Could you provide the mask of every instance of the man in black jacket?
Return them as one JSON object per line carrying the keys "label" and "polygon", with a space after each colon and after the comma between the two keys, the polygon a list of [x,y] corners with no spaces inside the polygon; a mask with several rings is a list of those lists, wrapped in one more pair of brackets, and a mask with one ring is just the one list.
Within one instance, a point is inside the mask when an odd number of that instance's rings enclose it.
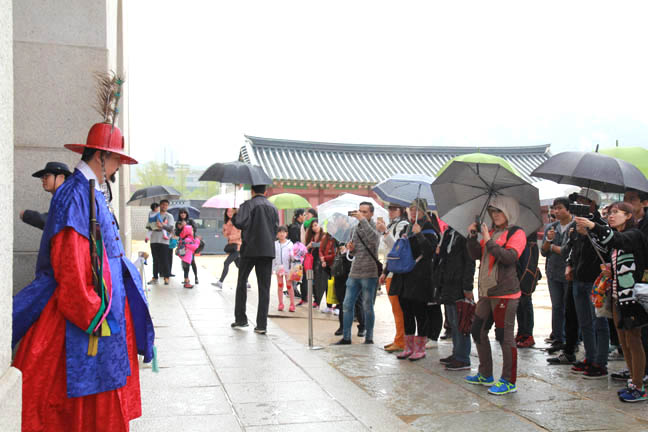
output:
{"label": "man in black jacket", "polygon": [[275,249],[274,244],[279,224],[278,209],[264,197],[266,185],[252,185],[252,198],[242,204],[232,219],[234,226],[241,230],[242,243],[240,249],[240,260],[235,303],[235,320],[231,327],[248,327],[248,320],[246,315],[247,281],[250,272],[254,268],[256,273],[258,289],[258,305],[255,332],[261,334],[266,334],[269,299],[272,271],[272,261],[275,256]]}
{"label": "man in black jacket", "polygon": [[[43,189],[53,195],[59,187],[71,173],[67,165],[59,162],[48,162],[44,169],[35,172],[32,176],[33,177],[41,179]],[[23,210],[20,215],[21,220],[26,223],[39,229],[43,230],[47,219],[47,213],[42,213],[32,210]]]}
{"label": "man in black jacket", "polygon": [[[565,273],[567,280],[573,280],[573,297],[586,355],[584,362],[577,362],[572,368],[572,373],[583,374],[584,378],[593,379],[605,378],[608,374],[607,368],[609,341],[609,328],[607,318],[603,317],[596,317],[594,306],[590,298],[594,282],[601,272],[601,260],[595,250],[603,257],[604,261],[609,262],[607,251],[596,244],[596,235],[584,229],[580,229],[571,231],[568,247],[570,248]],[[577,203],[589,206],[591,220],[598,224],[604,225],[606,224],[598,211],[598,205],[600,201],[600,194],[590,189],[583,188],[578,194]]]}

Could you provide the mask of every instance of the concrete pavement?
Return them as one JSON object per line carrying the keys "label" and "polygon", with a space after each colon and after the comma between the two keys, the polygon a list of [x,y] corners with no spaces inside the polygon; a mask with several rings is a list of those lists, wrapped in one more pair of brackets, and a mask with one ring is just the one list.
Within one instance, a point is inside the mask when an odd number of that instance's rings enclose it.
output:
{"label": "concrete pavement", "polygon": [[[520,350],[518,393],[498,397],[487,394],[485,387],[476,387],[462,382],[466,372],[446,372],[437,360],[451,353],[451,342],[441,342],[420,362],[400,361],[380,348],[392,331],[384,295],[377,300],[382,330],[376,334],[376,345],[328,346],[328,342],[336,339],[331,333],[338,326],[335,317],[315,312],[316,342],[327,345],[320,352],[305,349],[305,307],[294,314],[276,312],[276,293],[271,293],[271,314],[266,337],[252,332],[256,301],[256,285],[249,291],[248,312],[252,326],[234,331],[229,325],[233,319],[234,270],[222,291],[209,284],[222,259],[202,257],[199,261],[202,284],[189,291],[176,283],[154,287],[150,297],[157,333],[161,372],[153,375],[144,365],[142,376],[144,414],[131,424],[134,431],[202,431],[257,430],[270,431],[441,430],[474,431],[504,428],[517,431],[648,430],[648,404],[624,404],[618,401],[615,390],[622,385],[609,379],[587,380],[569,373],[569,366],[547,366],[545,353],[537,349]],[[536,327],[546,331],[547,308],[540,290],[537,319],[544,320]],[[495,375],[499,377],[499,348],[494,347]],[[610,362],[610,371],[624,368],[624,361]],[[474,348],[472,359],[474,369],[478,362]],[[545,336],[536,332],[537,341]]]}

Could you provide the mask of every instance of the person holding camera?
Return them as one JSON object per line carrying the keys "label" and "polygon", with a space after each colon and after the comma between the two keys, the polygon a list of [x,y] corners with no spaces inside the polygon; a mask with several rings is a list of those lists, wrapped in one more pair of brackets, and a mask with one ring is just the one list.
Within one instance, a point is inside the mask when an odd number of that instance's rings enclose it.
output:
{"label": "person holding camera", "polygon": [[[603,261],[608,262],[608,251],[598,240],[596,234],[590,231],[582,223],[570,229],[569,251],[565,271],[565,277],[567,281],[573,281],[573,297],[582,338],[585,349],[585,359],[576,363],[571,370],[573,374],[582,374],[585,379],[600,379],[608,376],[607,365],[610,333],[607,318],[596,316],[594,306],[591,300],[593,285],[601,272],[600,266]],[[586,218],[596,224],[606,225],[597,209],[602,198],[599,193],[591,189],[583,188],[574,196],[569,197],[577,202],[570,204],[570,211],[574,217]]]}
{"label": "person holding camera", "polygon": [[[499,195],[490,200],[488,211],[493,224],[491,230],[483,222],[480,227],[475,222],[468,227],[469,235],[467,241],[468,252],[473,260],[479,259],[478,285],[479,299],[476,306],[475,316],[471,331],[479,356],[479,369],[476,375],[466,377],[465,381],[471,384],[489,386],[488,392],[497,396],[516,392],[517,362],[517,349],[514,337],[514,331],[517,309],[521,295],[520,285],[517,273],[517,262],[526,247],[526,235],[524,230],[513,228],[519,214],[519,202],[511,197]],[[493,377],[493,364],[490,343],[488,334],[494,322],[495,336],[501,347],[503,359],[501,378],[496,383]],[[477,238],[478,229],[482,236],[481,243]]]}
{"label": "person holding camera", "polygon": [[[552,210],[557,220],[547,226],[544,233],[541,253],[546,259],[546,267],[545,272],[547,279],[552,306],[552,329],[550,337],[552,347],[558,348],[563,346],[565,341],[565,296],[569,288],[569,284],[565,277],[566,258],[565,251],[565,246],[569,238],[569,231],[573,225],[572,215],[569,211],[569,200],[565,196],[554,200]],[[573,359],[573,352],[568,357]]]}
{"label": "person holding camera", "polygon": [[577,228],[591,230],[599,237],[600,243],[611,248],[611,267],[604,268],[603,273],[612,278],[612,308],[613,318],[623,350],[626,363],[630,372],[631,382],[623,389],[618,392],[619,399],[623,402],[635,402],[648,400],[644,387],[643,380],[645,372],[645,355],[641,339],[641,327],[648,325],[648,314],[640,302],[636,301],[634,286],[641,282],[648,264],[646,240],[636,226],[632,205],[624,202],[616,202],[609,207],[608,218],[609,225],[597,223],[585,217],[575,217]]}
{"label": "person holding camera", "polygon": [[373,332],[375,316],[373,306],[379,273],[378,261],[377,257],[380,234],[377,230],[372,219],[374,212],[374,205],[367,201],[359,203],[359,210],[352,212],[351,216],[356,218],[359,222],[353,234],[351,242],[347,243],[347,248],[354,257],[346,286],[346,292],[343,307],[343,338],[334,345],[346,345],[351,344],[351,329],[353,321],[353,313],[356,300],[362,291],[364,315],[366,327],[365,344],[373,344]]}

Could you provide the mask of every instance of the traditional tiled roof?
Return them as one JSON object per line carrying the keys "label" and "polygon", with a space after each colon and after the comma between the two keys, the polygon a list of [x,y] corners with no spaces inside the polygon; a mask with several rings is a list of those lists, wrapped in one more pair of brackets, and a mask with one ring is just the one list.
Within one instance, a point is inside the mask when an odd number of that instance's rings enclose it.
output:
{"label": "traditional tiled roof", "polygon": [[522,147],[464,147],[372,145],[343,144],[263,138],[246,135],[246,143],[241,149],[239,159],[246,162],[260,165],[275,182],[355,184],[375,184],[397,173],[434,175],[449,160],[458,155],[478,152],[500,156],[510,162],[527,181],[533,182],[539,180],[529,176],[532,171],[551,156],[549,144],[545,145]]}

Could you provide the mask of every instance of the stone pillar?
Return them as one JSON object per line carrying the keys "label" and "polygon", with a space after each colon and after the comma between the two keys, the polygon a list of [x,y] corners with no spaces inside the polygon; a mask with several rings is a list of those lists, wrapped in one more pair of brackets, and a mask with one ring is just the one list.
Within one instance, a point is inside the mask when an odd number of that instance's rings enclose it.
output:
{"label": "stone pillar", "polygon": [[[15,293],[33,279],[41,232],[23,223],[19,218],[20,211],[26,209],[48,211],[51,195],[43,191],[39,181],[30,174],[43,167],[48,160],[66,162],[72,168],[78,163],[80,156],[63,148],[66,143],[85,143],[89,127],[102,119],[94,109],[96,98],[94,73],[116,70],[117,20],[117,8],[115,0],[13,0],[14,94],[14,208],[12,217],[14,224],[14,278],[13,285]],[[116,184],[112,190],[119,196],[119,188]],[[115,201],[115,212],[119,211],[119,201]]]}
{"label": "stone pillar", "polygon": [[13,57],[13,24],[11,0],[0,0],[0,126],[0,171],[5,173],[0,179],[0,219],[6,222],[0,225],[0,237],[5,245],[0,251],[0,431],[21,431],[21,396],[22,384],[20,372],[11,366],[11,333],[12,285],[13,207],[13,178],[6,174],[13,172],[14,110]]}

